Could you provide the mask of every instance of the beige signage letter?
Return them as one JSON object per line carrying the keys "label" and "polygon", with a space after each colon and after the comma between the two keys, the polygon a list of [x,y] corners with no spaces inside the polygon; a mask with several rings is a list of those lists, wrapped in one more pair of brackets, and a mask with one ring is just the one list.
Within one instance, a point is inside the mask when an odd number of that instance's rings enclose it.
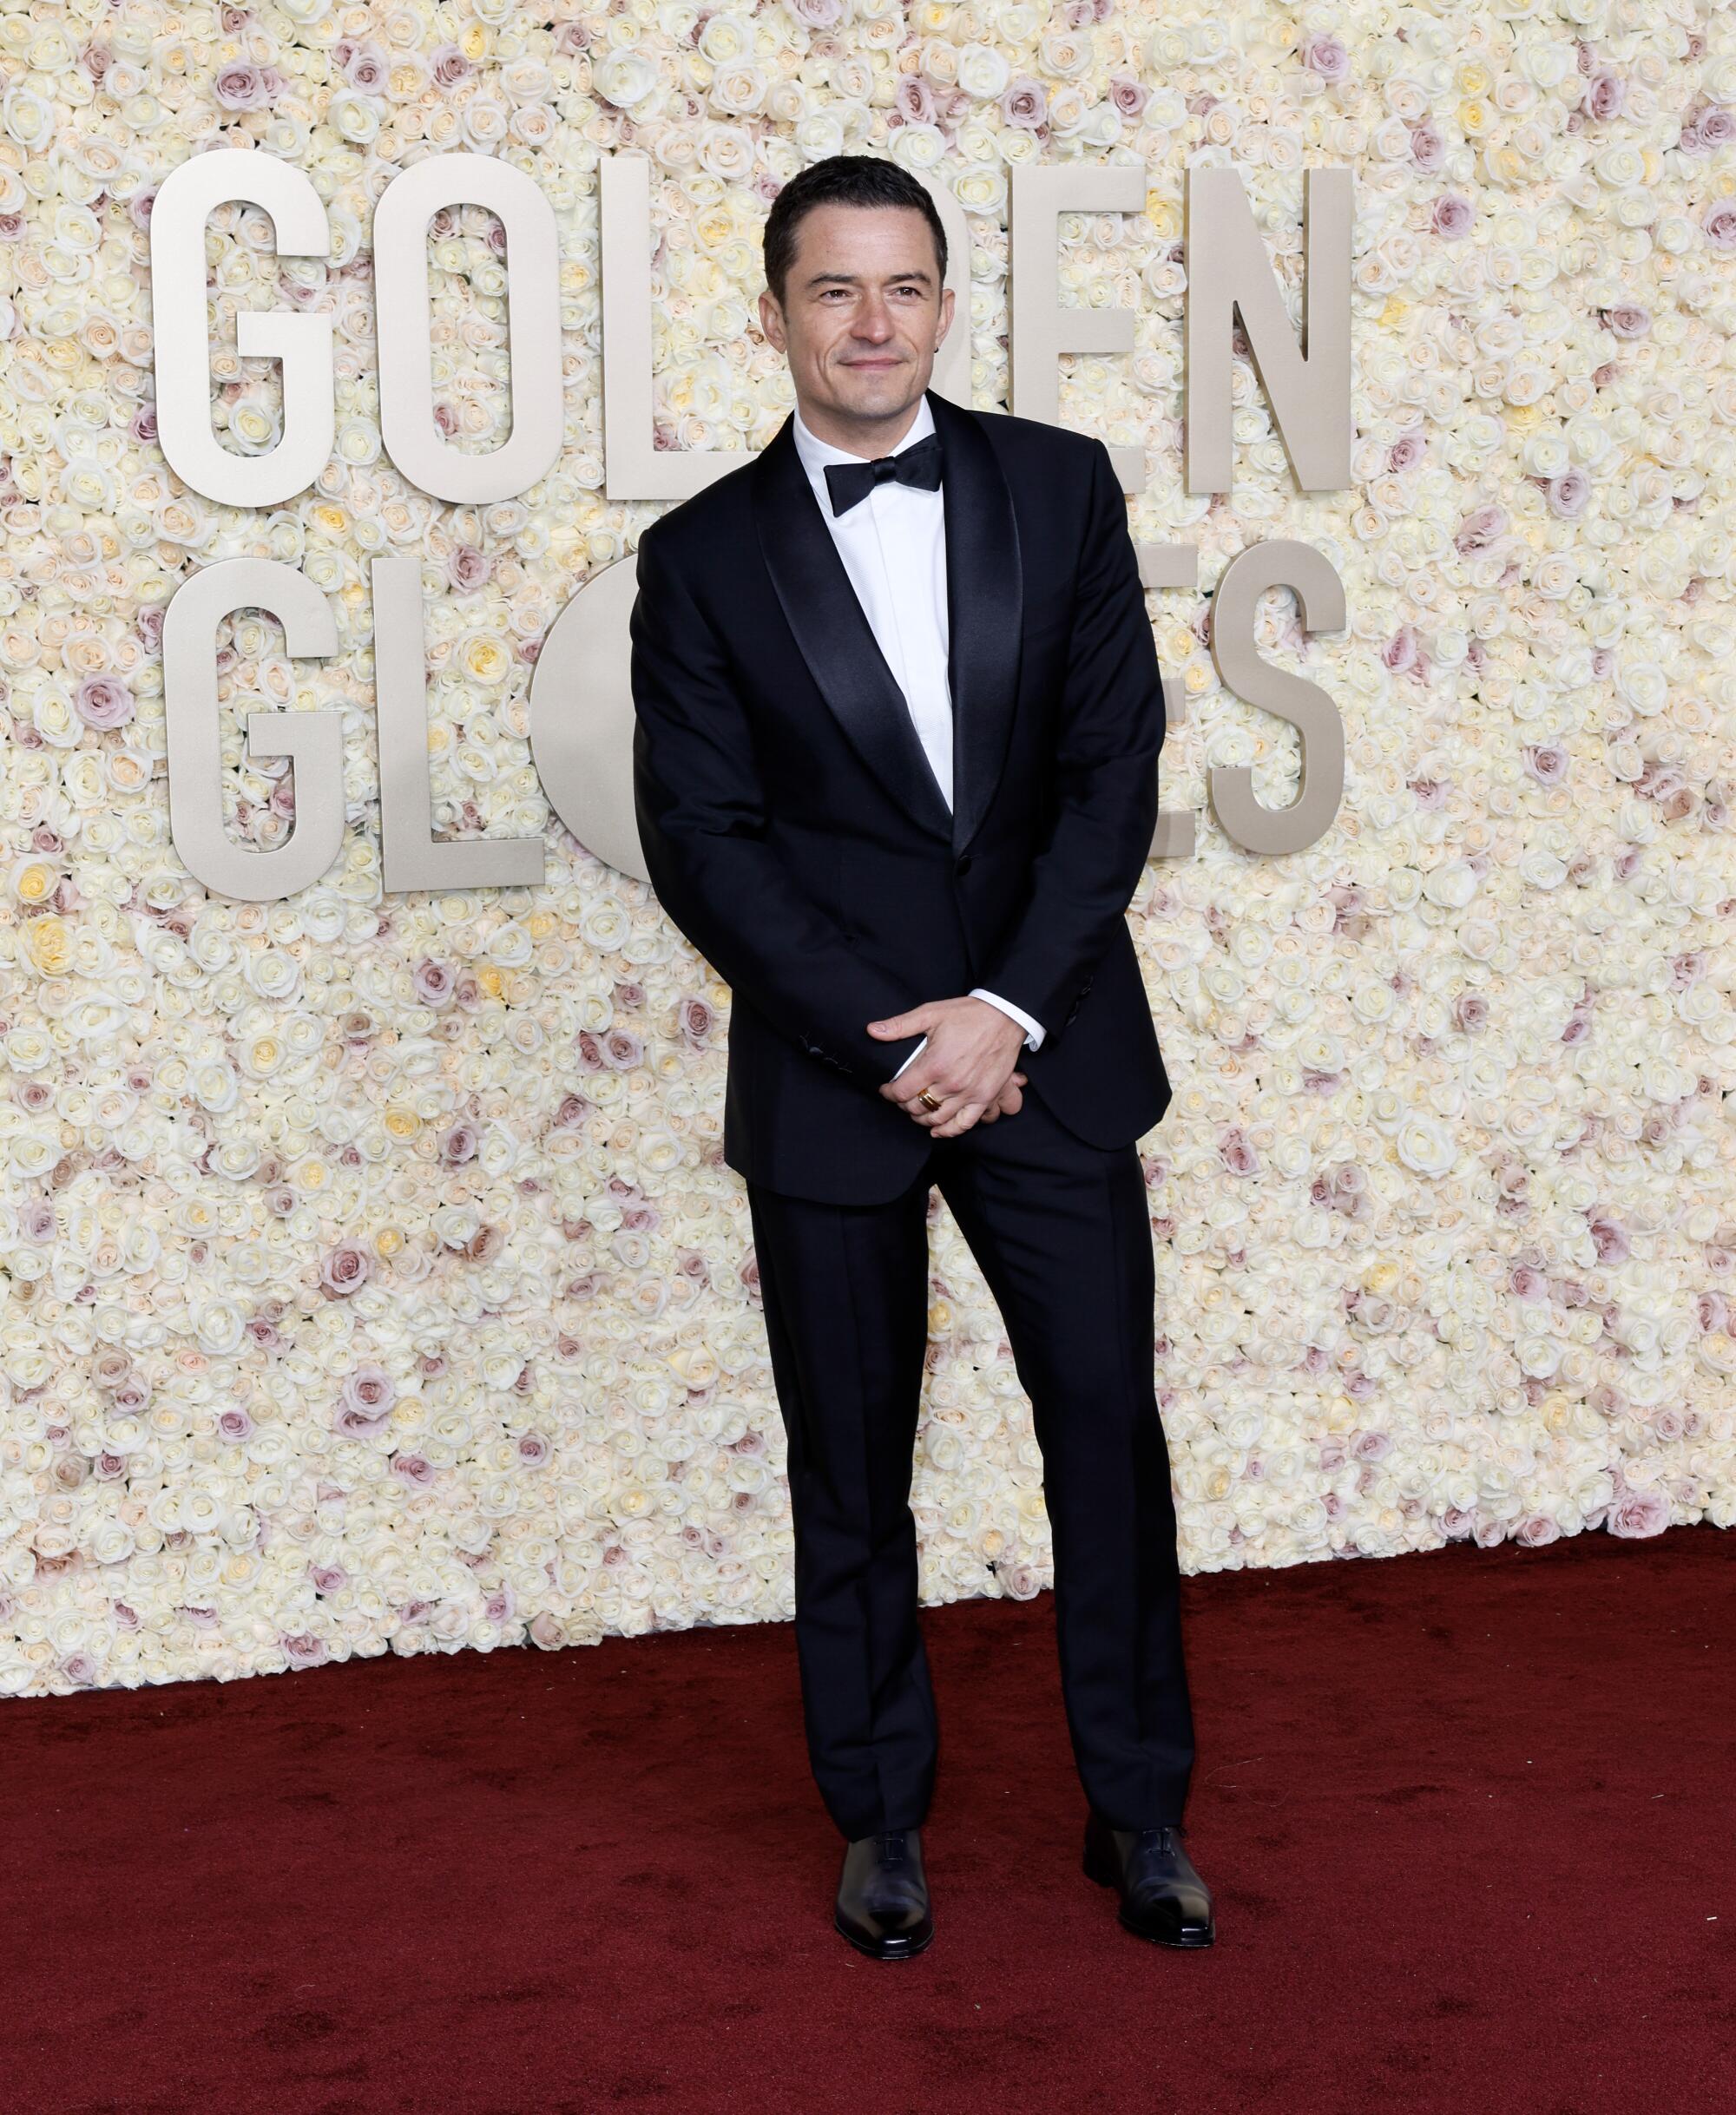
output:
{"label": "beige signage letter", "polygon": [[331,455],[335,431],[331,315],[244,311],[237,315],[237,350],[243,358],[275,358],[282,363],[283,432],[273,446],[257,455],[239,454],[220,443],[212,429],[207,299],[206,221],[215,207],[233,200],[259,206],[273,222],[277,254],[283,257],[327,257],[331,243],[325,207],[308,176],[263,150],[223,148],[194,155],[173,169],[156,193],[150,218],[151,299],[158,440],[170,468],[194,491],[225,505],[250,509],[272,507],[306,489]]}
{"label": "beige signage letter", "polygon": [[1255,644],[1255,623],[1260,595],[1270,588],[1286,587],[1294,592],[1304,632],[1341,630],[1346,622],[1345,589],[1337,571],[1322,553],[1298,541],[1277,538],[1251,545],[1233,557],[1220,578],[1212,607],[1211,649],[1220,680],[1233,693],[1295,726],[1302,739],[1301,785],[1297,799],[1283,811],[1264,809],[1254,797],[1248,766],[1213,767],[1208,776],[1213,810],[1227,834],[1246,850],[1262,854],[1302,851],[1323,836],[1336,815],[1345,787],[1345,745],[1342,721],[1332,698],[1316,685],[1261,660]]}
{"label": "beige signage letter", "polygon": [[381,795],[383,886],[388,892],[538,885],[543,880],[545,846],[542,837],[437,839],[433,834],[429,763],[421,568],[417,557],[374,557],[371,568],[374,622],[374,654]]}
{"label": "beige signage letter", "polygon": [[1305,174],[1304,245],[1305,275],[1301,343],[1298,342],[1238,171],[1230,166],[1194,166],[1187,172],[1186,211],[1187,299],[1185,329],[1185,490],[1229,493],[1233,483],[1232,314],[1240,312],[1252,357],[1299,487],[1305,490],[1339,490],[1351,483],[1351,286],[1352,213],[1352,174],[1347,167],[1311,167]]}
{"label": "beige signage letter", "polygon": [[531,753],[546,798],[570,832],[593,855],[618,871],[649,882],[638,837],[634,787],[633,746],[636,719],[631,691],[628,621],[636,594],[636,557],[618,559],[587,581],[569,600],[545,638],[533,671],[529,694]]}
{"label": "beige signage letter", "polygon": [[[391,179],[375,209],[373,232],[381,432],[385,448],[399,473],[425,493],[450,502],[479,504],[517,496],[544,476],[559,456],[563,429],[562,363],[559,307],[559,246],[553,211],[531,176],[509,163],[484,154],[447,154],[417,162]],[[447,439],[435,424],[429,322],[428,224],[434,211],[460,201],[489,208],[506,228],[512,422],[509,439],[488,454],[465,453]]]}
{"label": "beige signage letter", "polygon": [[184,865],[214,895],[247,901],[278,900],[320,879],[341,851],[345,826],[342,717],[337,710],[249,712],[245,726],[250,756],[293,758],[297,818],[288,843],[270,851],[248,850],[225,831],[215,645],[218,623],[238,608],[262,608],[279,618],[290,655],[326,657],[338,650],[337,626],[325,597],[303,575],[276,561],[246,557],[216,563],[191,576],[174,594],[165,613],[162,638],[171,838]]}
{"label": "beige signage letter", "polygon": [[[1135,213],[1144,211],[1147,176],[1143,162],[1015,167],[1010,179],[1009,408],[1015,415],[1060,424],[1060,356],[1064,352],[1127,352],[1134,347],[1134,319],[1130,309],[1060,306],[1055,220],[1062,212]],[[1126,493],[1142,491],[1147,477],[1143,447],[1106,443]]]}

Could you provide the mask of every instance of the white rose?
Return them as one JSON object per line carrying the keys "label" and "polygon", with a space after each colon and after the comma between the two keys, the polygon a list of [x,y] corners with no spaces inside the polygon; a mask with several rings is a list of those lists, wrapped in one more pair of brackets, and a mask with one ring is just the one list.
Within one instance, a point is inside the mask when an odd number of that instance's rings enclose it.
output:
{"label": "white rose", "polygon": [[659,86],[659,71],[654,60],[646,53],[631,47],[612,50],[592,66],[592,84],[597,94],[606,102],[618,108],[629,108],[647,99]]}
{"label": "white rose", "polygon": [[959,86],[979,101],[995,100],[1003,92],[1011,76],[1011,67],[1006,56],[993,46],[973,43],[966,44],[959,52],[957,76]]}

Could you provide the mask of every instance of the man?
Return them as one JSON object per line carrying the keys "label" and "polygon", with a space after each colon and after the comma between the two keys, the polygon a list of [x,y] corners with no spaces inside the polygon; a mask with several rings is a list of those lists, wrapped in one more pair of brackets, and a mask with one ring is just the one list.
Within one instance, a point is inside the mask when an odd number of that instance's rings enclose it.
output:
{"label": "man", "polygon": [[937,1726],[917,1614],[916,1530],[908,1503],[926,1337],[928,1193],[938,1185],[998,1302],[1043,1455],[1063,1695],[1088,1812],[1085,1871],[1119,1892],[1123,1925],[1170,1946],[1212,1943],[1213,1904],[1180,1839],[1194,1746],[1180,1626],[1174,1510],[1153,1378],[1154,1272],[1138,1139],[1161,1117],[1170,1094],[1125,912],[1150,850],[1164,714],[1154,649],[1118,481],[1101,442],[1034,422],[965,411],[928,391],[935,354],[953,319],[943,227],[924,188],[890,161],[837,155],[786,183],[766,225],[765,335],[788,359],[798,408],[763,452],[656,522],[641,538],[632,633],[636,810],[647,866],[664,909],[733,988],[724,1157],[746,1179],[787,1460],[795,1537],[796,1632],[810,1757],[825,1804],[846,1841],[833,1921],[851,1943],[878,1960],[913,1957],[934,1930],[921,1841],[935,1773]]}

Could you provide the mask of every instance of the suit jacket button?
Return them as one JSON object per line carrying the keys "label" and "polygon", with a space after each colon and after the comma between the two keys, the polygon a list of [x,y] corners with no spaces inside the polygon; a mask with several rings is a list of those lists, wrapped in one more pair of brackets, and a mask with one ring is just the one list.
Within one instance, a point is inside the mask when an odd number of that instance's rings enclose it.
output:
{"label": "suit jacket button", "polygon": [[956,873],[962,876],[969,871],[972,864],[972,856],[967,853],[960,856],[956,861],[955,869]]}

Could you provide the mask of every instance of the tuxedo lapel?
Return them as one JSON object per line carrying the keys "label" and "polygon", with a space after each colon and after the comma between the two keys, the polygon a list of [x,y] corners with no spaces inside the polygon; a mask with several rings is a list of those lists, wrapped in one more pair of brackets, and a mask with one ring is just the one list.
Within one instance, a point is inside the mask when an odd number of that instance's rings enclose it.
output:
{"label": "tuxedo lapel", "polygon": [[979,416],[929,391],[928,398],[943,445],[949,640],[949,679],[953,713],[953,850],[963,851],[983,821],[1004,766],[1016,700],[1020,664],[1023,586],[1019,539],[1010,491]]}
{"label": "tuxedo lapel", "polygon": [[794,638],[819,689],[851,743],[891,797],[926,829],[947,840],[955,828],[900,688],[885,661],[827,527],[796,449],[792,416],[756,459],[752,475],[756,532],[772,582]]}
{"label": "tuxedo lapel", "polygon": [[953,723],[953,808],[950,817],[898,682],[884,660],[822,515],[795,446],[792,417],[787,420],[753,464],[753,500],[757,535],[775,592],[815,683],[855,748],[887,791],[918,822],[962,851],[980,827],[1004,765],[1017,693],[1023,604],[1022,557],[1010,490],[978,417],[929,391],[929,400],[943,448],[950,695]]}

